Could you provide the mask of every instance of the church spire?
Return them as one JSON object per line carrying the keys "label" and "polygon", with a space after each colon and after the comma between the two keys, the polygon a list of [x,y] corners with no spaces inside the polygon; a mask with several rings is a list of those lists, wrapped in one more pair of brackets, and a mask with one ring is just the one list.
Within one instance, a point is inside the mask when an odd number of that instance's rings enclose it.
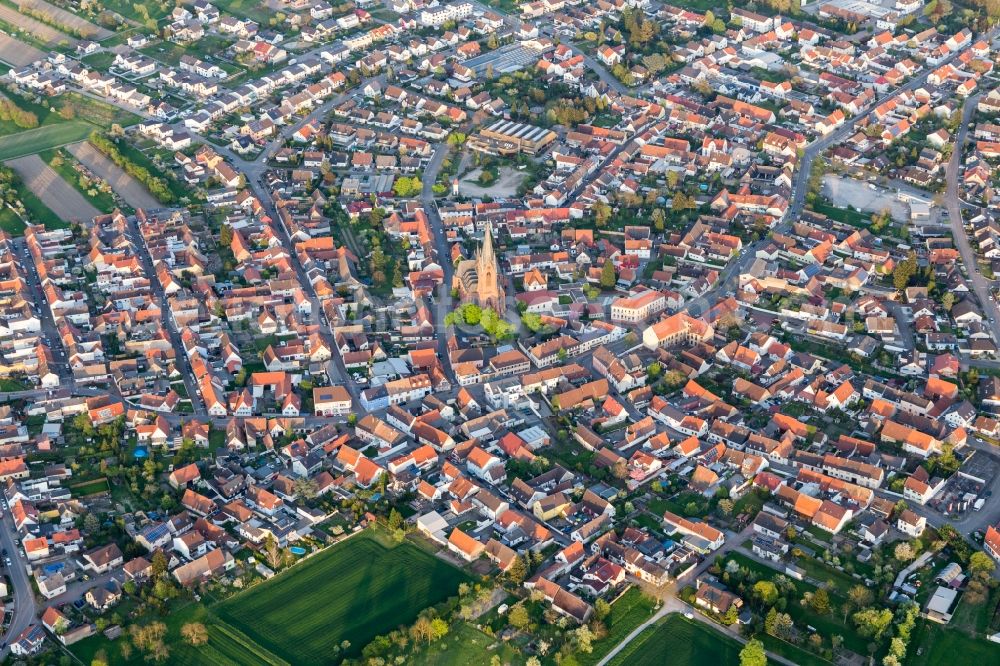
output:
{"label": "church spire", "polygon": [[495,259],[492,241],[492,224],[487,222],[487,225],[481,250],[483,262],[487,265],[495,265]]}

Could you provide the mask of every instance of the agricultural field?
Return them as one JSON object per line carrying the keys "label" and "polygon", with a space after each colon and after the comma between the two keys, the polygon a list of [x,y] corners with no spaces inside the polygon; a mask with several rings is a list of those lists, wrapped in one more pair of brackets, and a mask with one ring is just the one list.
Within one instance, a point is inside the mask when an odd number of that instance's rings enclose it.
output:
{"label": "agricultural field", "polygon": [[44,57],[45,53],[41,50],[29,44],[25,43],[10,36],[0,31],[0,61],[19,67],[27,65]]}
{"label": "agricultural field", "polygon": [[[219,603],[182,602],[167,613],[137,620],[139,626],[156,620],[167,624],[165,643],[170,646],[169,664],[212,664],[218,666],[283,666],[332,663],[342,641],[349,640],[351,645],[345,656],[356,656],[371,639],[402,624],[410,624],[421,610],[456,594],[459,584],[471,580],[465,573],[411,543],[389,544],[385,535],[368,531],[322,552],[269,580]],[[486,650],[494,642],[475,628],[455,628],[455,632],[466,636],[470,642],[452,646],[450,640],[435,647],[435,654],[454,651],[451,657],[432,663],[453,664],[484,664],[492,652],[507,655],[506,649]],[[134,649],[126,660],[120,651],[125,639],[112,642],[99,635],[72,645],[72,652],[83,664],[90,664],[97,652],[104,651],[108,663],[134,665],[148,663],[142,653]],[[179,638],[182,625],[198,621],[207,627],[209,640],[206,646],[192,647]],[[476,660],[470,661],[462,655],[476,655]]]}
{"label": "agricultural field", "polygon": [[670,614],[662,621],[646,629],[630,643],[609,662],[613,666],[659,666],[664,663],[673,666],[701,666],[707,664],[738,664],[741,645],[736,641],[698,622],[687,619],[678,614]]}
{"label": "agricultural field", "polygon": [[327,664],[336,646],[347,639],[351,645],[346,655],[355,656],[374,637],[400,625],[410,624],[423,608],[440,602],[456,593],[459,584],[470,580],[464,573],[412,544],[386,544],[377,534],[366,532],[320,554],[265,583],[229,599],[212,609],[216,616],[263,647],[296,664]]}
{"label": "agricultural field", "polygon": [[16,27],[30,34],[35,40],[49,47],[62,46],[76,47],[78,40],[42,22],[21,13],[8,5],[0,4],[0,21],[8,25]]}
{"label": "agricultural field", "polygon": [[19,174],[25,187],[38,197],[43,198],[48,208],[63,221],[88,221],[101,212],[81,193],[40,158],[36,153],[5,162]]}
{"label": "agricultural field", "polygon": [[15,0],[15,4],[24,12],[30,15],[42,17],[46,23],[72,34],[88,39],[100,41],[112,35],[111,31],[93,24],[71,12],[54,5],[44,0]]}

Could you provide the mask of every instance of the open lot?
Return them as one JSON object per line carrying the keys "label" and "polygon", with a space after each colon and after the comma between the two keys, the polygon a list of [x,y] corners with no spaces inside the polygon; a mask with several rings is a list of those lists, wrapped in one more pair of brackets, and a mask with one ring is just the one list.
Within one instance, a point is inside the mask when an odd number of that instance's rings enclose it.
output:
{"label": "open lot", "polygon": [[6,5],[0,5],[0,20],[10,25],[16,26],[33,35],[35,39],[50,46],[56,46],[64,43],[69,46],[76,46],[78,40],[42,22],[27,16]]}
{"label": "open lot", "polygon": [[265,583],[229,599],[213,609],[218,617],[266,649],[295,664],[320,664],[328,662],[333,648],[345,640],[352,642],[348,654],[354,657],[374,637],[400,625],[410,624],[423,608],[437,603],[456,593],[459,584],[469,579],[463,572],[412,544],[387,545],[373,532],[366,532],[320,554]]}
{"label": "open lot", "polygon": [[477,168],[467,174],[464,179],[459,181],[459,191],[461,195],[477,197],[487,196],[494,197],[510,197],[516,195],[519,186],[527,175],[526,173],[509,167],[500,167],[497,181],[486,187],[476,182],[483,170]]}
{"label": "open lot", "polygon": [[827,173],[823,181],[823,194],[830,199],[833,204],[839,207],[852,207],[856,210],[877,213],[888,208],[893,219],[899,222],[909,221],[909,206],[885,189],[872,190],[866,182]]}
{"label": "open lot", "polygon": [[71,185],[64,180],[37,155],[30,155],[5,162],[21,176],[26,187],[37,196],[60,218],[65,221],[87,221],[101,213]]}
{"label": "open lot", "polygon": [[143,185],[133,178],[87,142],[83,142],[69,147],[69,151],[78,161],[104,180],[133,208],[154,209],[162,206]]}
{"label": "open lot", "polygon": [[623,649],[610,663],[614,666],[658,666],[665,663],[674,666],[698,666],[706,664],[738,664],[741,647],[736,641],[700,623],[685,618],[678,614],[670,614],[662,621],[646,629]]}
{"label": "open lot", "polygon": [[16,4],[20,7],[45,14],[50,17],[53,24],[64,26],[74,31],[87,39],[100,40],[110,37],[113,33],[109,30],[98,26],[66,10],[56,6],[44,0],[16,0]]}
{"label": "open lot", "polygon": [[16,67],[22,67],[45,57],[45,54],[41,50],[14,38],[0,31],[0,60]]}

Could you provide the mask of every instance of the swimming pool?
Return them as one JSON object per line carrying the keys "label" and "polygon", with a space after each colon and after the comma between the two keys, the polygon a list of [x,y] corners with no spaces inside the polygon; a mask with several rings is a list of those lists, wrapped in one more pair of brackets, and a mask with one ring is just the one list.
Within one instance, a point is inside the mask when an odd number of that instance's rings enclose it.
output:
{"label": "swimming pool", "polygon": [[288,549],[293,555],[300,556],[306,554],[306,549],[301,547],[293,546]]}

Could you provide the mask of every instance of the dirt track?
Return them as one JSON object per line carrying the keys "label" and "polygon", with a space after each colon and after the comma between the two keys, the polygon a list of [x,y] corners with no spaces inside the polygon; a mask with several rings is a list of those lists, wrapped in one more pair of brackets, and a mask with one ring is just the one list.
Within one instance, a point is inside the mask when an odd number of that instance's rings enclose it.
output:
{"label": "dirt track", "polygon": [[55,23],[74,29],[80,34],[91,40],[103,40],[113,35],[111,31],[96,25],[66,10],[56,6],[44,0],[20,0],[15,3],[20,7],[24,7],[47,14],[53,18]]}
{"label": "dirt track", "polygon": [[9,64],[15,67],[22,67],[30,64],[45,57],[45,53],[34,47],[10,36],[0,31],[0,60]]}
{"label": "dirt track", "polygon": [[67,147],[72,155],[85,166],[109,183],[113,190],[118,193],[132,208],[154,209],[161,208],[162,204],[146,190],[144,186],[121,169],[87,142],[83,142]]}
{"label": "dirt track", "polygon": [[27,187],[50,209],[64,221],[87,221],[101,213],[71,185],[64,180],[37,155],[30,155],[5,162],[19,174]]}
{"label": "dirt track", "polygon": [[54,47],[64,41],[71,46],[75,46],[80,41],[35,19],[29,17],[6,5],[0,5],[0,19],[6,23],[18,27],[27,32],[31,33],[38,40]]}

